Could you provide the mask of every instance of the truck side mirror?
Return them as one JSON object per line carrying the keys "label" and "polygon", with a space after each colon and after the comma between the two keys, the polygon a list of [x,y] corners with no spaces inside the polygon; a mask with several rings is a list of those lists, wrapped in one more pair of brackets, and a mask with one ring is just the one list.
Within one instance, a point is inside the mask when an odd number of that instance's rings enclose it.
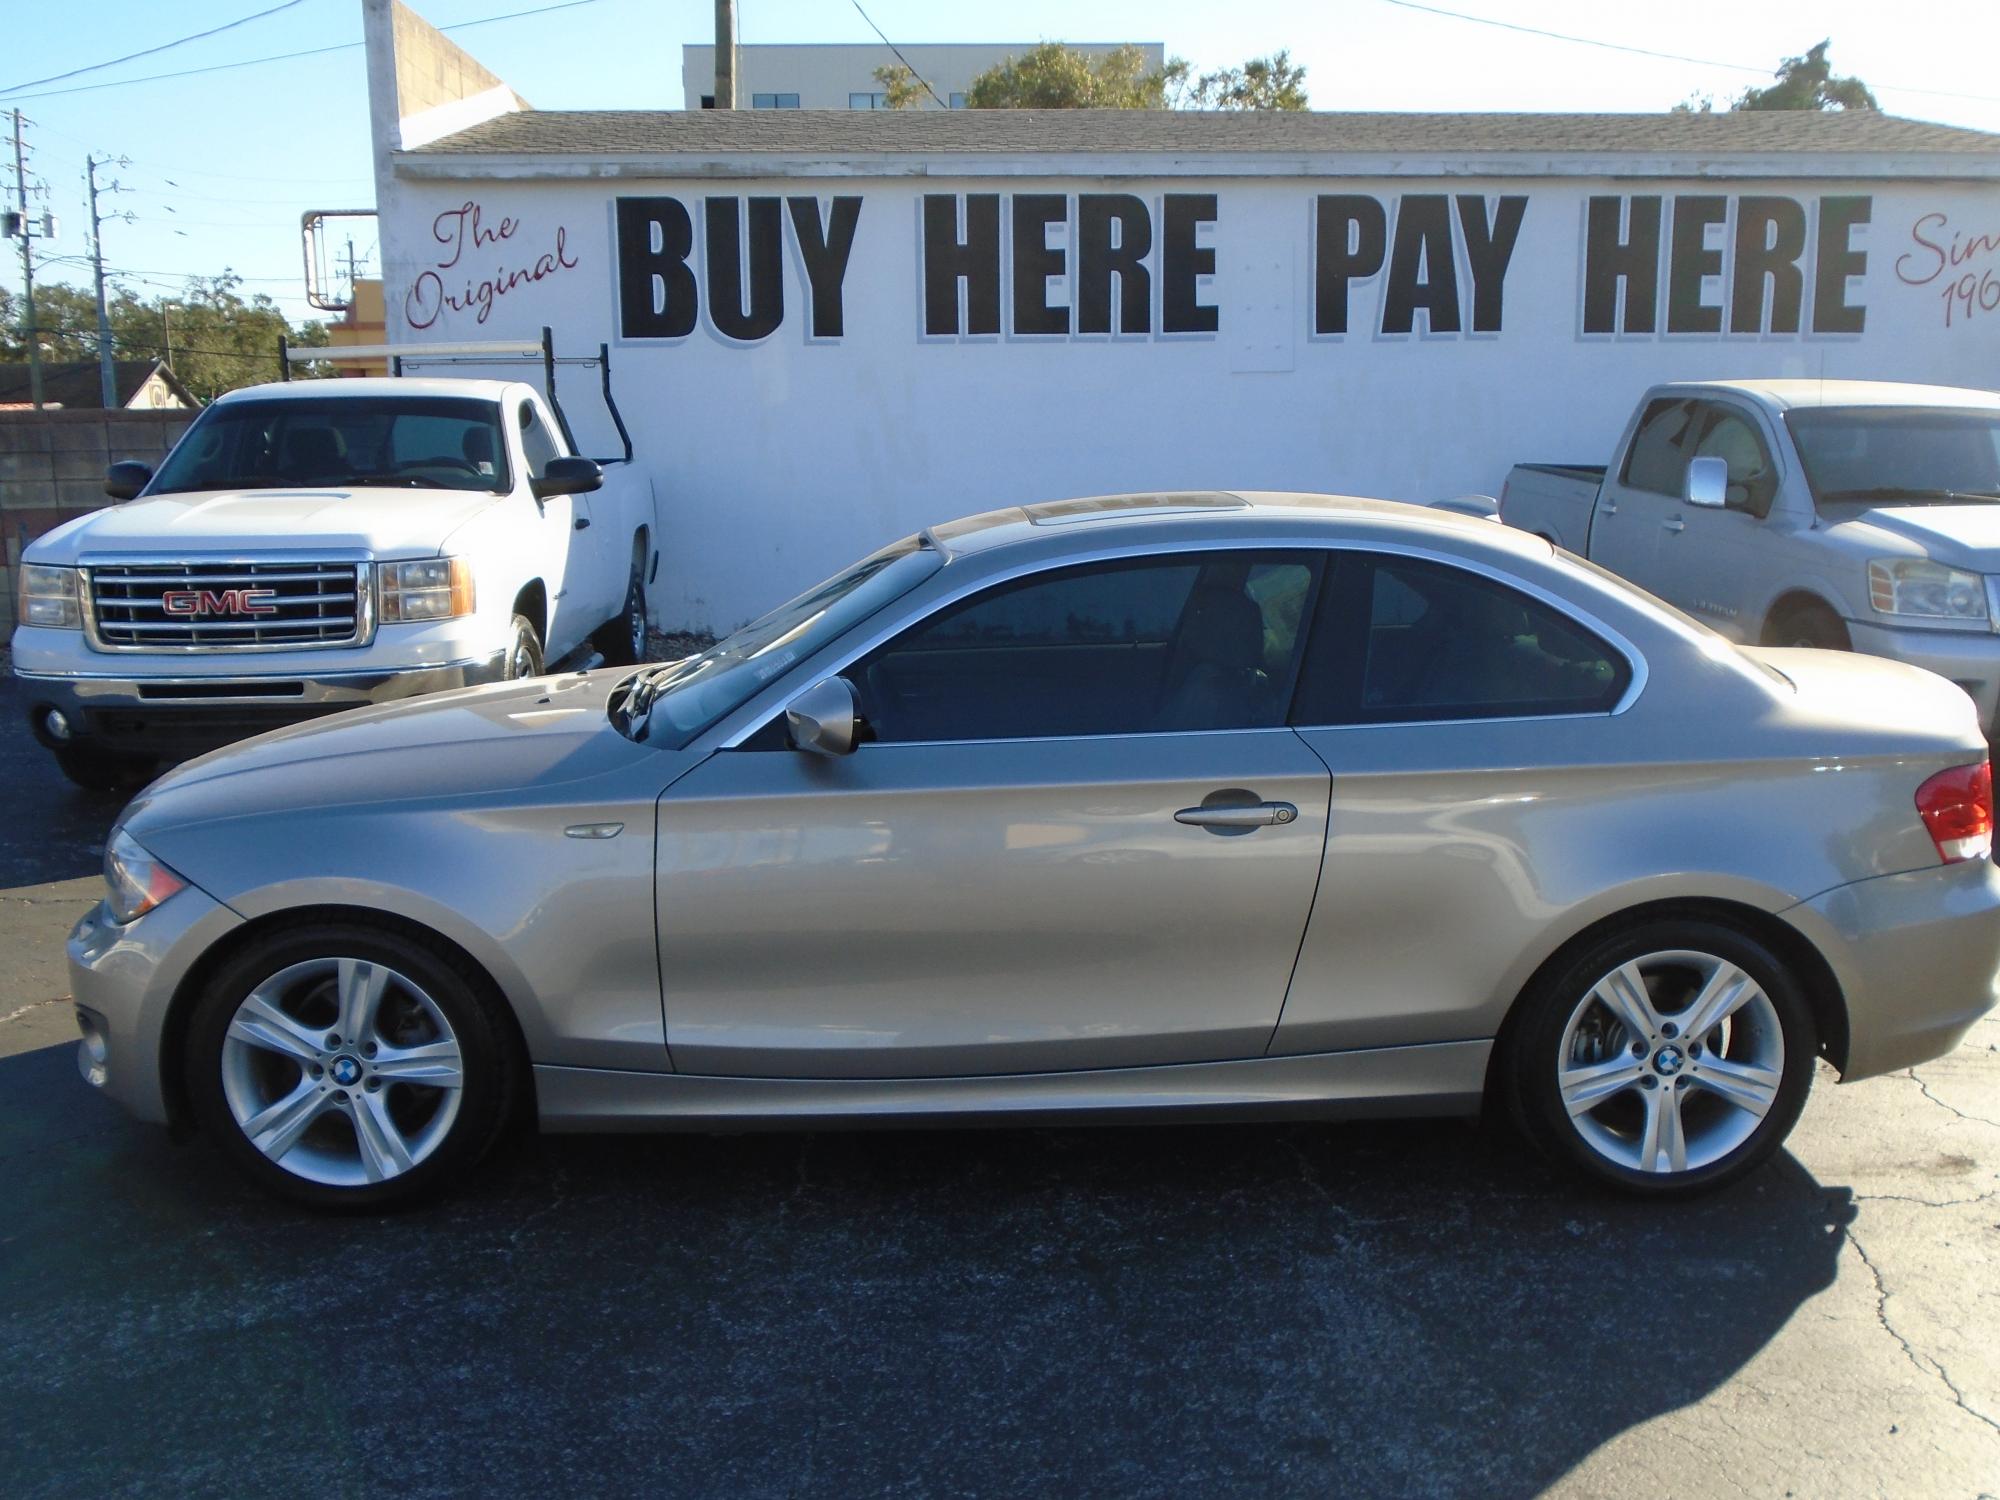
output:
{"label": "truck side mirror", "polygon": [[858,736],[859,718],[854,688],[846,679],[837,676],[822,680],[792,701],[785,715],[789,743],[793,748],[828,757],[845,756],[854,750]]}
{"label": "truck side mirror", "polygon": [[153,468],[139,461],[122,461],[109,466],[103,485],[106,494],[115,500],[122,501],[135,498],[153,477]]}
{"label": "truck side mirror", "polygon": [[602,468],[595,460],[582,457],[567,456],[550,459],[545,466],[543,474],[530,480],[531,492],[538,501],[558,495],[587,493],[599,489],[603,482]]}
{"label": "truck side mirror", "polygon": [[1729,476],[1727,461],[1720,457],[1706,456],[1691,459],[1687,465],[1684,490],[1684,498],[1689,505],[1705,508],[1720,508],[1726,505]]}

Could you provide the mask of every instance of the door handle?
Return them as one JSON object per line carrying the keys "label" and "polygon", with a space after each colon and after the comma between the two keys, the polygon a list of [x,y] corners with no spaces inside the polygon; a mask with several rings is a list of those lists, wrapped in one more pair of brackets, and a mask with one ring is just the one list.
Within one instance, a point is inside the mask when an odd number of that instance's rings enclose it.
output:
{"label": "door handle", "polygon": [[1296,805],[1283,802],[1265,802],[1251,805],[1219,806],[1204,805],[1180,810],[1174,814],[1175,821],[1188,825],[1223,830],[1245,830],[1263,826],[1290,824],[1298,818]]}
{"label": "door handle", "polygon": [[577,531],[588,529],[592,523],[588,517],[576,517],[573,522],[573,529]]}
{"label": "door handle", "polygon": [[1614,515],[1618,513],[1618,507],[1614,501],[1604,501],[1599,506],[1599,510],[1600,514],[1609,515]]}
{"label": "door handle", "polygon": [[1685,522],[1677,517],[1662,522],[1663,530],[1677,534],[1685,531]]}

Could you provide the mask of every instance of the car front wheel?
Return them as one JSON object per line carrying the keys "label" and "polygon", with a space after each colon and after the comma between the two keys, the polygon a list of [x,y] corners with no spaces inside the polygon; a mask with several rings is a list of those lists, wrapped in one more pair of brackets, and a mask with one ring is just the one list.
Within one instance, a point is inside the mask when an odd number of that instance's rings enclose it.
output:
{"label": "car front wheel", "polygon": [[323,923],[265,937],[229,958],[206,986],[189,1029],[185,1060],[189,1099],[199,1124],[240,1170],[266,1191],[317,1208],[387,1210],[430,1196],[470,1170],[496,1139],[518,1084],[518,1066],[494,1004],[457,974],[450,956],[403,934],[354,925]]}
{"label": "car front wheel", "polygon": [[1777,1151],[1802,1111],[1815,1067],[1817,1029],[1803,993],[1780,959],[1756,937],[1720,922],[1651,921],[1592,944],[1525,997],[1520,1023],[1510,1038],[1508,1058],[1517,1116],[1547,1154],[1602,1184],[1641,1195],[1676,1195],[1717,1188],[1750,1172]]}

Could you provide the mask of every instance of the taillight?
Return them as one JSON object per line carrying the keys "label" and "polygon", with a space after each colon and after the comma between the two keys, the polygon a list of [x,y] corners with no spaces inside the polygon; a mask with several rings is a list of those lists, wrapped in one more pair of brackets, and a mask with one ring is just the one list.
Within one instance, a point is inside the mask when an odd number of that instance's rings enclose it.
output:
{"label": "taillight", "polygon": [[1943,770],[1925,781],[1916,792],[1915,804],[1943,862],[1947,864],[1990,856],[1993,846],[1994,808],[1990,760]]}

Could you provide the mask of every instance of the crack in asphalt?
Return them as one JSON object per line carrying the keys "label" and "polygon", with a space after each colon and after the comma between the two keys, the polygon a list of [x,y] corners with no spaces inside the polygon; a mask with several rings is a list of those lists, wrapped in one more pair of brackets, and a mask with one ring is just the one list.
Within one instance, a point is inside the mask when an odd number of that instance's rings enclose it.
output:
{"label": "crack in asphalt", "polygon": [[2000,1129],[2000,1122],[1981,1116],[1967,1113],[1939,1097],[1933,1092],[1930,1085],[1911,1068],[1903,1076],[1918,1086],[1924,1097],[1937,1106],[1962,1119]]}
{"label": "crack in asphalt", "polygon": [[2000,1422],[1973,1407],[1940,1362],[1933,1357],[1922,1353],[1888,1320],[1887,1305],[1890,1296],[1880,1270],[1849,1226],[1843,1226],[1843,1235],[1856,1251],[1870,1275],[1876,1294],[1876,1316],[1878,1323],[1899,1345],[1911,1363],[1920,1373],[1934,1377],[1944,1385],[1959,1408],[1996,1432],[2000,1432]]}
{"label": "crack in asphalt", "polygon": [[2000,1196],[2000,1188],[1972,1196],[1937,1200],[1902,1194],[1852,1194],[1853,1201],[1892,1201],[1937,1208],[1983,1203]]}
{"label": "crack in asphalt", "polygon": [[41,1008],[52,1005],[61,1005],[70,1003],[70,997],[64,996],[28,1003],[0,1017],[0,1025],[11,1023]]}

